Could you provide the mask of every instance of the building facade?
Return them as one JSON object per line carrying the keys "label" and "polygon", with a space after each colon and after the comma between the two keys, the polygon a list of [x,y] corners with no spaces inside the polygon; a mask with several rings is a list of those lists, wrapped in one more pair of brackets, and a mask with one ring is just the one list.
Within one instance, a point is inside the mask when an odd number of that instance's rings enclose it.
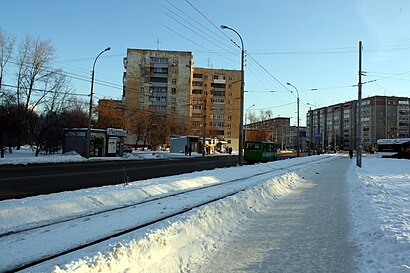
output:
{"label": "building facade", "polygon": [[166,115],[175,115],[179,117],[189,119],[190,107],[190,101],[191,79],[193,63],[193,57],[191,52],[166,51],[135,49],[127,49],[127,58],[124,58],[124,66],[125,70],[123,79],[123,100],[126,105],[142,111],[149,111]]}
{"label": "building facade", "polygon": [[[297,150],[298,146],[298,136],[299,138],[299,150],[306,150],[306,127],[302,126],[297,127],[295,126],[290,126],[290,118],[284,117],[278,117],[271,119],[261,121],[246,125],[246,129],[245,132],[249,131],[249,133],[246,133],[246,140],[257,140],[272,141],[277,143],[280,150]],[[266,134],[254,134],[253,130],[263,131]],[[257,139],[253,138],[254,135],[258,135],[263,136],[263,139]]]}
{"label": "building facade", "polygon": [[[357,140],[357,122],[357,100],[347,102],[326,107],[315,109],[308,112],[306,117],[308,130],[307,131],[308,144],[312,149],[320,151],[343,149],[355,149]],[[373,96],[368,98],[362,99],[361,119],[362,131],[362,142],[364,150],[374,149],[378,139],[391,138],[406,138],[410,137],[410,98],[406,97],[380,96]]]}
{"label": "building facade", "polygon": [[[191,52],[133,49],[127,49],[127,56],[124,60],[123,101],[126,109],[133,109],[150,113],[156,113],[165,117],[173,117],[179,121],[188,124],[190,135],[203,138],[219,140],[236,150],[239,146],[240,86],[241,78],[241,71],[231,70],[199,68],[193,67],[193,56]],[[176,133],[170,131],[171,135]]]}
{"label": "building facade", "polygon": [[239,147],[240,100],[240,90],[241,71],[233,70],[198,68],[193,68],[193,74],[191,98],[191,134],[211,139],[223,140],[227,145],[236,149]]}

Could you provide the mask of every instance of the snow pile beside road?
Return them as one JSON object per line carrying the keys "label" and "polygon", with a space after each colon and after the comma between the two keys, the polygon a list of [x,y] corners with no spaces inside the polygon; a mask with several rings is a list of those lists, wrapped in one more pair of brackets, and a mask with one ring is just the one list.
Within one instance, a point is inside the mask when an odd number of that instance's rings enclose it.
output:
{"label": "snow pile beside road", "polygon": [[358,258],[362,268],[366,268],[361,272],[410,272],[410,160],[389,159],[385,159],[374,157],[364,157],[363,168],[354,167],[353,161],[348,175],[350,187],[350,203],[353,216],[353,240],[359,242],[362,253],[362,257]]}
{"label": "snow pile beside road", "polygon": [[[37,196],[20,199],[5,200],[0,202],[0,233],[5,233],[18,230],[42,225],[83,215],[97,213],[104,210],[121,207],[136,203],[187,190],[220,183],[234,179],[240,179],[246,177],[251,177],[260,173],[269,171],[280,166],[289,167],[291,161],[283,161],[276,165],[266,164],[259,164],[251,166],[235,167],[198,172],[134,182],[130,183],[126,186],[122,185],[114,185],[46,195]],[[292,161],[294,165],[296,161]]]}
{"label": "snow pile beside road", "polygon": [[60,267],[56,267],[53,272],[130,272],[190,272],[191,268],[205,260],[207,255],[216,250],[224,240],[228,236],[253,214],[263,210],[267,203],[288,193],[302,182],[303,178],[294,171],[271,179],[240,193],[187,213],[183,218],[177,216],[160,227],[156,226],[145,234],[126,235],[130,238],[116,243],[110,248],[103,252],[99,252],[95,257],[87,257]]}

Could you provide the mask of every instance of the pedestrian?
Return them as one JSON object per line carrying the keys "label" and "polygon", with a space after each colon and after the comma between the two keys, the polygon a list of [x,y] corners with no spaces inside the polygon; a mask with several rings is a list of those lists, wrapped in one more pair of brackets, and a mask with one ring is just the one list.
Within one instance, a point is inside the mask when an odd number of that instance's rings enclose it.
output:
{"label": "pedestrian", "polygon": [[351,160],[353,156],[353,150],[351,149],[349,149],[349,156]]}
{"label": "pedestrian", "polygon": [[229,154],[232,154],[232,147],[229,147]]}
{"label": "pedestrian", "polygon": [[185,155],[189,154],[188,153],[188,145],[185,145]]}
{"label": "pedestrian", "polygon": [[192,147],[190,143],[188,149],[189,156],[191,156],[192,151]]}

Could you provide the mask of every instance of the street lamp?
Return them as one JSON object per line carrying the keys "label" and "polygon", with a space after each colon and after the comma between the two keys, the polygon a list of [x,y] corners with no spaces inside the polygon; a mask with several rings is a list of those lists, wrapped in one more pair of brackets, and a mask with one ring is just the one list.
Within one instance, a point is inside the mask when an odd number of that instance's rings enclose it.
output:
{"label": "street lamp", "polygon": [[251,105],[250,108],[249,106],[245,112],[245,121],[244,136],[244,141],[246,141],[246,131],[247,127],[246,129],[247,125],[246,127],[247,123],[247,113],[249,109],[255,106],[255,104]]}
{"label": "street lamp", "polygon": [[92,75],[91,83],[90,100],[89,109],[88,124],[86,140],[86,149],[85,153],[87,160],[90,156],[90,146],[91,130],[91,126],[92,110],[93,96],[94,76],[95,66],[96,62],[100,55],[107,51],[108,51],[112,48],[108,47],[99,53],[95,59],[93,64]]}
{"label": "street lamp", "polygon": [[241,99],[240,113],[239,144],[238,163],[241,167],[243,164],[243,130],[244,100],[244,47],[243,40],[240,34],[235,30],[234,29],[224,25],[220,25],[221,29],[227,29],[232,31],[236,33],[239,37],[241,41],[241,90],[240,101]]}
{"label": "street lamp", "polygon": [[299,94],[298,90],[295,86],[288,82],[287,81],[287,85],[291,86],[296,90],[297,94],[297,157],[299,157],[300,142],[300,138],[299,123]]}

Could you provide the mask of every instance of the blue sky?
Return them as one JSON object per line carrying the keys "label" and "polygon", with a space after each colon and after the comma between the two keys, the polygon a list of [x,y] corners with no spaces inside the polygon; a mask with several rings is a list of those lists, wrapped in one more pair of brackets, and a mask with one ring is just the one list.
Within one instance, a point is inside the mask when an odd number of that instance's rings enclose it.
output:
{"label": "blue sky", "polygon": [[[0,27],[7,32],[15,34],[19,40],[27,34],[51,41],[55,48],[54,67],[60,67],[75,77],[71,80],[76,93],[89,94],[92,64],[97,54],[110,45],[112,49],[98,59],[96,66],[96,81],[104,81],[105,85],[95,84],[95,97],[120,99],[122,94],[123,58],[129,48],[193,51],[195,66],[231,69],[240,69],[240,50],[225,35],[240,43],[237,35],[230,31],[217,29],[219,25],[224,24],[237,30],[243,38],[247,53],[245,73],[245,109],[254,104],[250,110],[271,109],[274,116],[291,117],[291,124],[296,124],[296,98],[292,88],[286,85],[288,81],[298,88],[301,102],[300,109],[301,125],[305,124],[305,115],[310,103],[320,107],[350,100],[357,98],[358,66],[358,42],[363,40],[363,70],[367,72],[362,82],[374,81],[363,85],[363,96],[382,95],[410,96],[410,1],[406,0],[295,0],[283,1],[261,0],[252,1],[234,0],[116,0],[72,0],[68,1],[46,0],[2,0],[0,4]],[[13,81],[12,66],[7,75],[7,82]]]}

